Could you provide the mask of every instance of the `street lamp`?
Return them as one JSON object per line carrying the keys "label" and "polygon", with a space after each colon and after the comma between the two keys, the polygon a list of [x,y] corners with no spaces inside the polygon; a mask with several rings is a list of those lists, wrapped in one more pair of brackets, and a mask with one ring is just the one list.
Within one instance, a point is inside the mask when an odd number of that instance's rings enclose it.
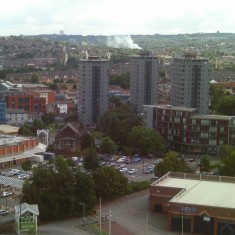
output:
{"label": "street lamp", "polygon": [[85,203],[80,203],[80,206],[84,207],[83,208],[83,227],[85,227]]}
{"label": "street lamp", "polygon": [[111,235],[111,227],[112,223],[111,225],[112,221],[112,214],[110,209],[109,222],[109,235]]}

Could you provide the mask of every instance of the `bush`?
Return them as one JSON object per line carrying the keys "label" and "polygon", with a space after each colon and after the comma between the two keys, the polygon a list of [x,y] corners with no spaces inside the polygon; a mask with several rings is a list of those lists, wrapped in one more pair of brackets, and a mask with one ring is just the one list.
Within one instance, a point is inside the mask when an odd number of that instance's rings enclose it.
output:
{"label": "bush", "polygon": [[140,182],[132,182],[128,184],[127,189],[127,194],[143,190],[149,188],[151,183],[150,181],[142,181]]}

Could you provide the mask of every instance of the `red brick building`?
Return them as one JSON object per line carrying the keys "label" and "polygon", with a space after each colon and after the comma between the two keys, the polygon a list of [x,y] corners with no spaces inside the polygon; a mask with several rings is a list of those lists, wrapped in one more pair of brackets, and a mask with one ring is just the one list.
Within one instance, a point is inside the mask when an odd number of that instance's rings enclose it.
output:
{"label": "red brick building", "polygon": [[42,97],[39,96],[39,94],[20,94],[16,95],[9,95],[6,97],[7,103],[7,108],[18,109],[23,109],[29,112],[45,113],[46,111],[46,99]]}
{"label": "red brick building", "polygon": [[165,140],[169,149],[175,151],[193,153],[201,153],[218,154],[221,148],[227,145],[235,145],[235,116],[209,115],[197,115],[197,110],[194,108],[179,107],[170,105],[144,105],[144,122],[146,127],[153,128],[157,130]]}
{"label": "red brick building", "polygon": [[62,128],[59,131],[56,135],[55,138],[55,153],[58,154],[62,154],[66,156],[71,156],[75,154],[77,150],[81,148],[81,135],[80,131],[76,125],[69,122]]}

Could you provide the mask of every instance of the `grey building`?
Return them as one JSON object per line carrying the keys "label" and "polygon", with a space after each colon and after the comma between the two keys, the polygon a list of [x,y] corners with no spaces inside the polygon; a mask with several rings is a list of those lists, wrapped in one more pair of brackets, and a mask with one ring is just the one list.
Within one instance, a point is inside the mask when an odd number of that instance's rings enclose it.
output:
{"label": "grey building", "polygon": [[172,80],[170,94],[171,100],[171,104],[175,106],[182,106],[190,108],[197,108],[198,114],[208,114],[209,96],[209,65],[207,59],[198,58],[195,53],[187,53],[182,57],[173,58],[171,79]]}
{"label": "grey building", "polygon": [[78,86],[78,108],[79,118],[82,123],[86,125],[94,125],[99,117],[108,110],[108,94],[109,72],[109,59],[101,59],[95,56],[87,56],[87,58],[79,60],[79,78],[80,78]]}
{"label": "grey building", "polygon": [[130,101],[134,108],[138,112],[143,112],[143,105],[147,105],[158,104],[159,100],[158,94],[159,78],[160,63],[158,57],[152,56],[148,53],[144,54],[144,53],[139,56],[133,56],[131,60],[131,69],[130,92]]}

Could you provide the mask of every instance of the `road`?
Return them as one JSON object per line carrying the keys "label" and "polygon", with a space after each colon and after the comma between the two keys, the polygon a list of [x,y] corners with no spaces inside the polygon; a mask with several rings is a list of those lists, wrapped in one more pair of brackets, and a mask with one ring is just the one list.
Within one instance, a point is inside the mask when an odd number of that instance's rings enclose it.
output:
{"label": "road", "polygon": [[[119,199],[117,199],[104,205],[101,204],[101,215],[109,214],[111,209],[112,221],[114,221],[126,228],[126,229],[136,235],[178,235],[180,232],[174,232],[168,231],[167,226],[167,216],[161,213],[151,212],[148,211],[148,201],[149,191],[145,190],[134,194],[125,196]],[[46,234],[53,235],[58,235],[62,234],[71,235],[84,235],[88,234],[74,227],[82,224],[82,218],[78,219],[73,219],[51,223],[38,226],[38,235],[42,235]],[[97,205],[97,213],[99,216],[99,205]],[[188,235],[186,232],[184,235]],[[112,232],[112,226],[111,229]]]}

